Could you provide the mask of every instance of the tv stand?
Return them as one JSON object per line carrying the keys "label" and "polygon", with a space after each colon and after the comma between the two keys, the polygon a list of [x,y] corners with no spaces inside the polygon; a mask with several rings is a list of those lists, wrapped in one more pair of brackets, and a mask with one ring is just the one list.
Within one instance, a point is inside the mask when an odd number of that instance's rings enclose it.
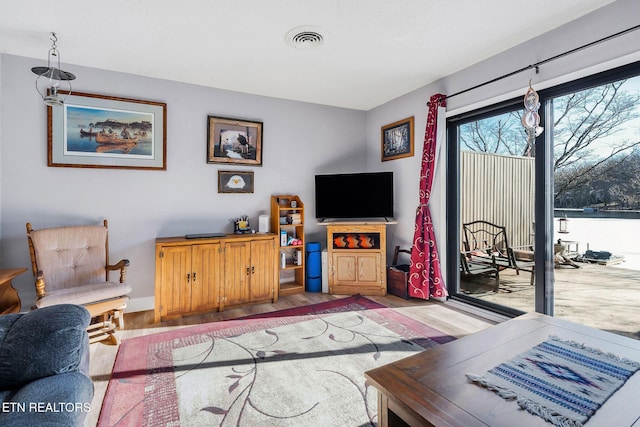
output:
{"label": "tv stand", "polygon": [[329,294],[355,294],[379,296],[386,296],[386,226],[388,222],[376,221],[342,221],[322,223],[327,226],[327,243],[328,255],[327,259]]}

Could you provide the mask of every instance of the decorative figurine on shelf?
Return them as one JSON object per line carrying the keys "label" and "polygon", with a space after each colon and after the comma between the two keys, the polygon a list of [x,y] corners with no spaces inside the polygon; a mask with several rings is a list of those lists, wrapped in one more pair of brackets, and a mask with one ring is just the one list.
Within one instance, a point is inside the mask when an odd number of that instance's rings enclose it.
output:
{"label": "decorative figurine on shelf", "polygon": [[232,218],[231,220],[234,224],[234,234],[247,234],[252,232],[249,221],[249,216],[245,215],[239,218]]}

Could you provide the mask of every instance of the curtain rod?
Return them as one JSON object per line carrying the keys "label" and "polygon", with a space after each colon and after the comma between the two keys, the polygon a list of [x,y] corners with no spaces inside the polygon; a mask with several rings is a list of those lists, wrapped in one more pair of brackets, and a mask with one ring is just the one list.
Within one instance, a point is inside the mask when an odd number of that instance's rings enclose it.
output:
{"label": "curtain rod", "polygon": [[[555,60],[601,43],[618,37],[634,31],[640,29],[640,24],[627,29],[586,44],[551,57],[511,72],[460,91],[444,97],[448,99],[476,89],[531,69],[535,69],[537,75],[539,72],[539,66]],[[426,105],[430,105],[428,101]]]}

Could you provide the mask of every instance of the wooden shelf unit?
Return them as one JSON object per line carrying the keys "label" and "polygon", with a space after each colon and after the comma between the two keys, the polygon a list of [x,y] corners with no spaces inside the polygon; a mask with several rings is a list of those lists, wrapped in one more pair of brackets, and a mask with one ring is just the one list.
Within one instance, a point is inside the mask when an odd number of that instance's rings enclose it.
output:
{"label": "wooden shelf unit", "polygon": [[[278,255],[280,295],[287,295],[304,292],[305,288],[305,270],[306,254],[304,230],[304,205],[297,195],[272,195],[271,200],[271,230],[278,236],[279,248]],[[296,246],[287,244],[291,238],[299,239],[302,244]],[[281,235],[284,231],[287,235],[286,242],[282,242]],[[291,223],[291,217],[299,218],[299,222]],[[283,255],[286,263],[282,265]]]}
{"label": "wooden shelf unit", "polygon": [[155,321],[197,313],[215,310],[221,311],[227,306],[264,301],[276,303],[279,296],[277,258],[277,236],[273,234],[252,234],[232,235],[216,238],[188,239],[181,237],[156,238],[155,308]]}
{"label": "wooden shelf unit", "polygon": [[385,296],[387,291],[386,280],[386,222],[330,222],[332,223],[320,223],[327,226],[328,276],[329,294],[355,294],[379,296]]}

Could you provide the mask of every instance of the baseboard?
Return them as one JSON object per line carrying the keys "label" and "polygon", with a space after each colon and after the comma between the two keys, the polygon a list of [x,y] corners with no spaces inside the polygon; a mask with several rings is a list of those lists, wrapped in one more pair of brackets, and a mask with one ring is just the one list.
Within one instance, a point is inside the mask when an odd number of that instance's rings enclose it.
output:
{"label": "baseboard", "polygon": [[135,298],[130,299],[127,303],[127,308],[125,309],[125,313],[139,312],[142,311],[154,310],[155,306],[155,299],[152,295],[151,297]]}

